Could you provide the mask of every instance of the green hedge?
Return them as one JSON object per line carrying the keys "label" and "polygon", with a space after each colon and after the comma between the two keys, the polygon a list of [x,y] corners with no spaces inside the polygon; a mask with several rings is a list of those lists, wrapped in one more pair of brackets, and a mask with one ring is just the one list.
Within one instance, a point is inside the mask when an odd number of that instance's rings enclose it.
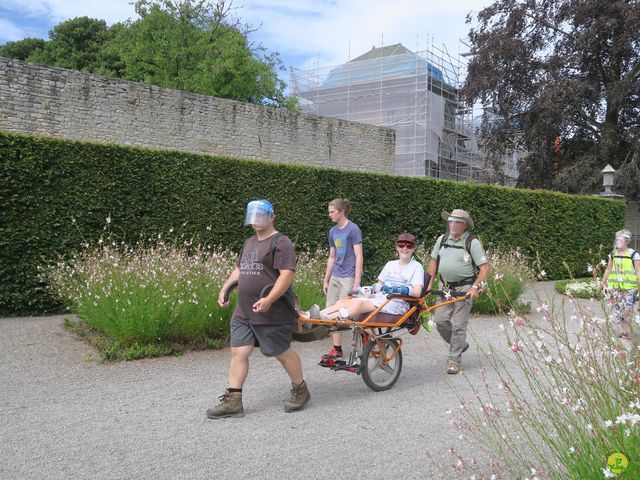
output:
{"label": "green hedge", "polygon": [[284,165],[170,151],[161,151],[45,138],[0,132],[0,314],[53,311],[57,306],[37,281],[36,267],[79,249],[82,242],[96,240],[103,232],[106,217],[112,217],[110,231],[117,240],[136,241],[141,233],[151,236],[187,222],[180,232],[238,250],[250,230],[242,226],[246,201],[264,196],[275,205],[277,228],[289,235],[298,246],[325,246],[330,223],[325,212],[329,200],[346,195],[355,205],[351,217],[363,230],[367,281],[372,281],[385,261],[393,255],[393,238],[399,231],[411,231],[429,245],[447,227],[439,216],[443,209],[465,208],[475,217],[477,234],[488,247],[519,248],[531,259],[538,252],[549,279],[566,277],[563,261],[579,276],[591,259],[586,251],[611,242],[612,234],[624,224],[625,205],[622,201],[586,196],[573,196],[545,191],[528,191],[502,187]]}

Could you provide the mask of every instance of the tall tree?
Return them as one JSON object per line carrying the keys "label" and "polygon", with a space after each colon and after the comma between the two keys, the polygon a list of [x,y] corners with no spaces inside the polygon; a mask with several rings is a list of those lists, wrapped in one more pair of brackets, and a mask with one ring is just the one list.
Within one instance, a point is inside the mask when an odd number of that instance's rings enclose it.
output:
{"label": "tall tree", "polygon": [[28,57],[28,61],[54,66],[95,73],[100,73],[113,70],[118,60],[104,54],[105,47],[114,35],[114,31],[109,28],[104,20],[95,19],[87,17],[76,17],[62,22],[54,27],[49,33],[50,40],[44,44],[44,48],[36,50]]}
{"label": "tall tree", "polygon": [[24,39],[7,43],[3,45],[0,45],[0,57],[13,58],[21,60],[25,60],[37,50],[42,50],[45,45],[45,40],[36,38],[24,38]]}
{"label": "tall tree", "polygon": [[268,54],[261,45],[251,45],[246,37],[250,29],[235,19],[230,2],[223,0],[212,3],[206,0],[138,0],[134,5],[140,19],[129,21],[109,47],[109,51],[122,60],[123,66],[122,78],[155,84],[161,86],[256,103],[270,103],[282,106],[289,106],[291,101],[282,94],[285,86],[276,73],[284,67],[277,54]]}
{"label": "tall tree", "polygon": [[262,45],[249,43],[248,35],[252,30],[235,16],[231,0],[137,0],[134,5],[139,19],[107,26],[105,21],[83,17],[67,20],[55,26],[49,34],[50,40],[27,39],[0,46],[0,56],[24,59],[34,62],[149,83],[161,86],[255,103],[291,108],[297,108],[296,99],[284,95],[285,84],[277,75],[284,67],[277,53],[268,53]]}
{"label": "tall tree", "polygon": [[[479,101],[499,118],[498,128],[510,129],[520,124],[522,145],[529,153],[520,164],[519,186],[555,188],[573,192],[592,192],[600,186],[600,170],[608,163],[618,169],[628,158],[628,149],[638,148],[640,108],[640,4],[638,0],[498,0],[477,14],[478,27],[469,32],[472,56],[464,90],[470,102]],[[513,141],[513,135],[503,135],[505,141]]]}

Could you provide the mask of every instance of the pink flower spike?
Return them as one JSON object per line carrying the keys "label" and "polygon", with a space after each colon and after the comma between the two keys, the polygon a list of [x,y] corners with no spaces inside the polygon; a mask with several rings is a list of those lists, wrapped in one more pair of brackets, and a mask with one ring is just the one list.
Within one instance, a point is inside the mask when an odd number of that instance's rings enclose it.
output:
{"label": "pink flower spike", "polygon": [[522,352],[523,350],[522,346],[518,340],[515,340],[511,345],[509,349],[515,353]]}

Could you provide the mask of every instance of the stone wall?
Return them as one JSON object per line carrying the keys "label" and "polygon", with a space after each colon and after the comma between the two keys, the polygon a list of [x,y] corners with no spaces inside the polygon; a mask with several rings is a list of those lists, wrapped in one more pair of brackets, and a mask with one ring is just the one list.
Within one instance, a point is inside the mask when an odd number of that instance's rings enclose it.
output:
{"label": "stone wall", "polygon": [[161,149],[172,149],[285,163],[383,173],[394,173],[395,135],[393,130],[364,124],[305,114],[164,88],[58,68],[47,67],[16,60],[0,58],[0,129],[20,133]]}

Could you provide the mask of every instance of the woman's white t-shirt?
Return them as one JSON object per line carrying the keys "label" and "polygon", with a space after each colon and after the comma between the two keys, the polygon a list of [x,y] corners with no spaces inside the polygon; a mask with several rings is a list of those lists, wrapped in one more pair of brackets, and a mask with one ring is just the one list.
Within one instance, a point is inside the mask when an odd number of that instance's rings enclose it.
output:
{"label": "woman's white t-shirt", "polygon": [[[399,260],[390,261],[385,265],[378,278],[378,280],[383,282],[386,286],[407,286],[411,292],[413,285],[424,286],[424,269],[422,264],[413,259],[407,264],[401,265]],[[401,315],[408,311],[409,306],[406,302],[399,300],[393,300],[380,311],[387,313]],[[376,307],[381,305],[386,301],[387,294],[380,292],[369,299]]]}

